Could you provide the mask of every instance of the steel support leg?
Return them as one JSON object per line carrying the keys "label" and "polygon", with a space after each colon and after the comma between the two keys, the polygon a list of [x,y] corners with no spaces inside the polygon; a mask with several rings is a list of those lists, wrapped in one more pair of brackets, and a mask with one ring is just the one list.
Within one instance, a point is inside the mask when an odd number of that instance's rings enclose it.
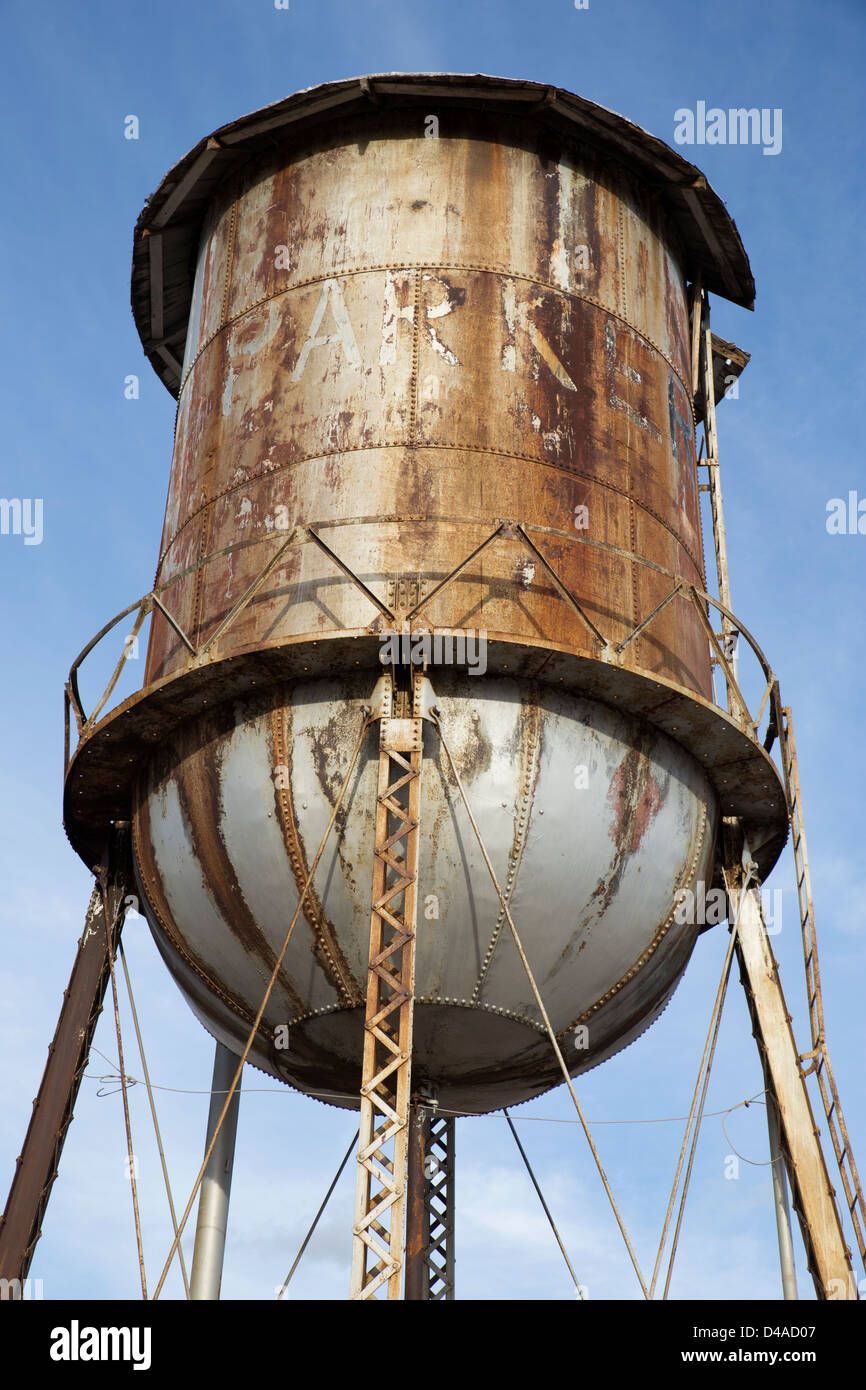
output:
{"label": "steel support leg", "polygon": [[422,721],[416,699],[411,718],[393,718],[390,691],[381,714],[379,767],[369,961],[365,1025],[351,1287],[352,1299],[374,1299],[384,1286],[389,1300],[400,1299],[404,1256],[417,908],[417,869],[422,753]]}
{"label": "steel support leg", "polygon": [[128,824],[119,822],[113,826],[104,862],[97,871],[98,881],[93,893],[47,1061],[0,1225],[0,1279],[4,1288],[19,1288],[26,1278],[44,1218],[83,1073],[87,1067],[90,1048],[110,976],[109,933],[114,950],[119,942],[126,897],[135,891],[129,848]]}
{"label": "steel support leg", "polygon": [[405,1301],[426,1301],[428,1297],[428,1274],[427,1259],[429,1243],[426,1196],[431,1110],[422,1098],[414,1097],[410,1109],[409,1138],[407,1168],[407,1191]]}
{"label": "steel support leg", "polygon": [[431,1118],[426,1168],[425,1203],[427,1246],[425,1258],[427,1269],[427,1299],[431,1301],[452,1301],[455,1297],[455,1250],[454,1243],[455,1221],[455,1154],[456,1120],[435,1115]]}
{"label": "steel support leg", "polygon": [[455,1295],[454,1262],[454,1194],[455,1119],[437,1116],[435,1105],[428,1097],[418,1096],[413,1102],[411,1109],[408,1172],[408,1191],[405,1300],[426,1301],[453,1300]]}
{"label": "steel support leg", "polygon": [[[241,1087],[239,1082],[220,1130],[201,1187],[190,1286],[191,1300],[219,1300],[220,1294]],[[215,1046],[215,1055],[205,1151],[209,1145],[238,1065],[238,1058],[218,1041]]]}
{"label": "steel support leg", "polygon": [[752,862],[747,846],[743,841],[736,822],[727,824],[724,874],[733,921],[739,911],[737,950],[741,974],[768,1089],[778,1104],[781,1150],[787,1164],[793,1202],[798,1215],[810,1270],[818,1299],[845,1299],[858,1297],[851,1262],[819,1138],[781,984],[763,918],[760,893],[755,885],[743,889],[743,865]]}

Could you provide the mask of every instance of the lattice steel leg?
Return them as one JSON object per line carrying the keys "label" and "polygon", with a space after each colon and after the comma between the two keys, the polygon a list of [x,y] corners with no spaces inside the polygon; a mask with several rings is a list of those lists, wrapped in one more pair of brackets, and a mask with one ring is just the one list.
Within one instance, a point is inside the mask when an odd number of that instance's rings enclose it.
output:
{"label": "lattice steel leg", "polygon": [[422,718],[393,718],[390,696],[382,708],[370,944],[364,1046],[351,1291],[352,1299],[373,1299],[385,1284],[388,1300],[400,1298],[404,1256],[407,1157],[410,1100],[417,892],[417,869],[422,751]]}
{"label": "lattice steel leg", "polygon": [[425,1257],[427,1269],[427,1297],[428,1301],[453,1300],[455,1296],[454,1214],[455,1190],[454,1168],[456,1119],[433,1116],[430,1123],[425,1178],[425,1204],[427,1247]]}
{"label": "lattice steel leg", "polygon": [[454,1300],[454,1147],[455,1121],[437,1116],[434,1103],[422,1095],[415,1099],[411,1107],[408,1176],[405,1299],[417,1301]]}

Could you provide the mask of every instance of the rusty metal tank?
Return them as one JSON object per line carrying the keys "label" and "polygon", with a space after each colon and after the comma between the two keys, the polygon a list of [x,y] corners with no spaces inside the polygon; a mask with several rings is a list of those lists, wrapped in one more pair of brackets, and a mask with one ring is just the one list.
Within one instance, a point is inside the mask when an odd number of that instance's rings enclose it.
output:
{"label": "rusty metal tank", "polygon": [[[560,90],[487,78],[389,76],[318,87],[223,128],[184,159],[147,204],[136,231],[132,303],[148,356],[178,400],[175,447],[155,589],[167,614],[153,614],[144,689],[91,756],[89,777],[105,784],[91,814],[129,813],[142,902],[161,954],[203,1026],[240,1053],[348,765],[391,632],[471,634],[474,656],[428,666],[442,724],[573,1074],[601,1062],[641,1034],[664,1009],[686,966],[699,929],[675,920],[677,892],[712,878],[720,814],[759,815],[764,768],[741,727],[713,704],[708,643],[695,607],[671,602],[643,632],[627,640],[670,591],[672,575],[703,587],[686,284],[700,269],[705,285],[748,305],[754,288],[736,228],[697,170],[630,123]],[[446,1106],[471,1113],[528,1099],[561,1076],[433,727],[424,729],[414,1069]],[[357,1104],[369,930],[378,743],[371,729],[260,1028],[250,1060],[302,1090],[341,1105]],[[109,785],[120,762],[127,768],[122,796]]]}

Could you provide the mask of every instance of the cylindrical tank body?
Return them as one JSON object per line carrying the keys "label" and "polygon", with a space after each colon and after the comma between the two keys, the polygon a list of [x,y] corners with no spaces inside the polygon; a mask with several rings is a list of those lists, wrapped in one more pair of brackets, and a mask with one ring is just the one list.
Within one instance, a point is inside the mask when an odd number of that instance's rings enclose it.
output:
{"label": "cylindrical tank body", "polygon": [[[207,217],[196,273],[158,578],[163,583],[207,554],[302,523],[326,528],[325,539],[365,583],[403,575],[432,587],[492,532],[501,517],[552,529],[545,552],[595,624],[616,644],[671,588],[665,575],[578,542],[583,535],[605,540],[702,585],[702,554],[693,436],[685,279],[675,240],[654,196],[624,169],[578,149],[558,148],[526,121],[455,111],[443,116],[438,138],[425,138],[425,119],[414,112],[367,116],[258,157],[217,188]],[[424,612],[437,627],[473,627],[531,644],[544,641],[598,654],[587,629],[518,543],[499,543]],[[375,614],[368,601],[312,543],[293,549],[218,646],[222,655],[255,644],[366,628]],[[171,611],[197,646],[213,632],[268,557],[261,545],[217,559],[171,587]],[[625,663],[709,693],[708,647],[696,613],[672,604],[627,650]],[[173,629],[159,622],[149,651],[148,681],[182,669],[190,657]]]}
{"label": "cylindrical tank body", "polygon": [[[166,605],[196,648],[207,642],[285,539],[295,537],[249,603],[208,650],[208,661],[291,643],[334,642],[334,670],[207,708],[162,742],[137,784],[132,815],[136,864],[149,921],[169,966],[202,1022],[231,1048],[242,1046],[342,780],[378,673],[368,642],[346,663],[346,639],[389,626],[359,586],[297,526],[311,526],[350,571],[398,616],[411,610],[505,521],[525,525],[563,584],[611,644],[621,642],[671,589],[670,573],[703,584],[683,253],[657,195],[626,167],[518,117],[450,107],[444,94],[434,124],[416,108],[325,121],[249,160],[212,190],[196,267],[158,582]],[[626,710],[545,682],[551,653],[600,658],[595,636],[512,525],[420,612],[411,627],[486,632],[486,656],[468,669],[430,669],[443,724],[550,1015],[574,1073],[603,1060],[640,1034],[665,1006],[685,967],[698,929],[675,920],[676,893],[712,876],[717,795],[691,753]],[[476,1112],[536,1095],[561,1077],[508,929],[432,727],[424,729],[414,1065],[447,1106]],[[358,1091],[370,910],[378,742],[371,731],[264,1018],[251,1060],[307,1091],[349,1105]],[[619,656],[610,680],[621,669],[709,696],[708,642],[693,608],[673,602]],[[145,680],[176,678],[196,662],[169,623],[155,616]],[[534,659],[514,674],[492,657],[507,645]],[[592,540],[651,561],[646,566]]]}

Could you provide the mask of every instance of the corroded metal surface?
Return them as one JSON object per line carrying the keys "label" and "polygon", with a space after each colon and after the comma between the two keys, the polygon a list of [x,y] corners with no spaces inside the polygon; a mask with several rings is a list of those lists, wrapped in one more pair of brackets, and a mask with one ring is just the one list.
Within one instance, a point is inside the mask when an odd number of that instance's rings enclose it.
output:
{"label": "corroded metal surface", "polygon": [[[418,114],[395,112],[322,134],[303,153],[279,149],[246,164],[218,189],[209,211],[198,262],[157,588],[194,561],[238,540],[277,533],[313,519],[344,562],[382,598],[385,576],[410,572],[435,585],[506,516],[561,532],[545,550],[564,583],[614,642],[622,639],[669,591],[664,576],[568,541],[578,528],[703,584],[691,403],[684,269],[675,239],[653,195],[620,168],[512,118],[453,112],[440,139],[426,139]],[[431,604],[425,619],[439,627],[476,627],[531,642],[539,638],[595,654],[593,642],[539,566],[527,562],[520,541],[505,539]],[[223,657],[264,636],[285,640],[367,627],[375,616],[367,599],[310,542],[291,549],[211,654]],[[258,572],[262,557],[254,548],[218,558],[171,587],[170,610],[196,646],[211,636]],[[708,694],[707,644],[695,614],[673,604],[625,652],[625,663]],[[164,618],[154,617],[146,681],[184,670],[194,660]]]}
{"label": "corroded metal surface", "polygon": [[[703,772],[688,754],[655,730],[597,704],[503,677],[480,679],[441,672],[437,692],[441,722],[522,933],[548,1009],[575,1073],[594,1066],[642,1032],[664,1007],[688,960],[697,931],[674,920],[674,893],[710,877],[715,839],[715,797]],[[135,800],[134,844],[143,897],[164,955],[191,1003],[217,1035],[243,1040],[298,896],[295,856],[309,862],[325,826],[370,694],[361,674],[355,679],[296,687],[291,701],[274,696],[240,702],[186,726],[161,746]],[[559,1074],[510,935],[498,931],[499,907],[431,727],[425,729],[416,968],[415,1077],[435,1084],[443,1106],[471,1110],[524,1099],[556,1083]],[[317,877],[317,909],[297,927],[252,1056],[257,1065],[303,1088],[345,1104],[358,1089],[372,870],[368,844],[376,806],[377,735],[372,729],[335,838],[328,843]],[[282,727],[294,730],[291,766],[278,762]],[[280,1025],[289,1026],[289,1048],[275,1045]],[[582,1023],[588,1030],[579,1048],[571,1034]],[[327,921],[331,946],[323,951],[322,923]],[[285,836],[287,803],[295,833]]]}
{"label": "corroded metal surface", "polygon": [[479,112],[504,118],[517,116],[522,124],[594,152],[646,180],[654,189],[683,246],[693,270],[702,276],[705,289],[752,308],[755,286],[744,247],[729,213],[700,170],[663,142],[626,119],[563,89],[534,82],[477,75],[392,73],[325,84],[300,92],[222,127],[202,141],[171,170],[147,202],[135,230],[131,303],[138,330],[153,367],[176,396],[191,309],[191,288],[188,270],[213,191],[237,164],[290,139],[303,148],[323,123],[339,121],[349,133],[375,109],[380,115],[413,110],[429,131],[439,121],[444,135],[452,114]]}
{"label": "corroded metal surface", "polygon": [[[712,879],[718,811],[756,825],[755,853],[772,863],[785,836],[777,778],[745,715],[714,706],[703,591],[686,286],[696,267],[748,303],[752,283],[735,228],[707,188],[679,186],[691,166],[618,119],[556,91],[527,106],[530,85],[443,78],[388,87],[388,109],[346,83],[225,129],[164,183],[137,228],[133,303],[150,302],[148,350],[177,381],[179,403],[174,458],[156,579],[144,691],[98,723],[86,723],[66,781],[66,825],[81,854],[98,849],[108,821],[132,805],[136,874],[159,947],[199,1019],[229,1048],[243,1044],[339,788],[380,667],[380,636],[392,625],[488,633],[486,676],[436,669],[440,717],[573,1072],[595,1066],[641,1033],[663,1009],[687,962],[697,931],[672,919],[676,890]],[[560,1079],[538,1012],[430,727],[424,728],[414,1080],[434,1084],[444,1106],[477,1111],[535,1096]],[[274,1075],[338,1103],[355,1104],[360,1078],[378,753],[372,731],[274,988],[250,1058]],[[192,225],[201,231],[193,290],[182,291],[180,241]],[[181,365],[176,323],[189,329]],[[82,720],[74,679],[67,697]]]}
{"label": "corroded metal surface", "polygon": [[[327,642],[261,643],[224,661],[202,665],[174,679],[168,678],[127,699],[83,737],[70,763],[64,792],[64,823],[73,846],[87,863],[96,862],[103,850],[110,821],[128,816],[136,770],[150,760],[154,748],[185,722],[222,702],[247,699],[251,691],[288,686],[340,670],[377,669],[378,638],[360,631]],[[653,680],[594,659],[558,650],[551,644],[488,641],[488,672],[532,679],[562,692],[584,695],[627,711],[673,738],[700,762],[717,794],[724,814],[737,816],[746,824],[763,879],[767,876],[785,844],[788,829],[785,796],[777,768],[757,738],[718,706],[665,680]]]}
{"label": "corroded metal surface", "polygon": [[[179,403],[175,453],[154,590],[100,633],[138,609],[132,633],[153,613],[144,690],[101,719],[124,662],[88,718],[78,693],[78,659],[67,683],[65,822],[75,848],[91,866],[131,810],[139,892],[160,950],[198,1018],[230,1050],[241,1052],[301,890],[305,906],[249,1056],[256,1065],[313,1095],[357,1106],[364,1041],[364,982],[384,961],[374,929],[388,901],[370,882],[380,749],[373,731],[338,816],[334,806],[352,748],[384,713],[371,694],[386,625],[487,632],[486,677],[439,669],[430,726],[403,704],[388,723],[399,740],[415,724],[406,859],[381,824],[376,853],[412,891],[402,936],[419,895],[413,984],[404,971],[395,1007],[415,1020],[392,1039],[403,1076],[448,1108],[477,1113],[533,1097],[561,1080],[536,1004],[542,996],[572,1075],[596,1066],[640,1035],[663,1010],[686,966],[700,926],[676,920],[677,895],[717,876],[717,819],[739,817],[762,875],[774,864],[788,832],[784,789],[766,751],[781,737],[800,873],[808,900],[808,868],[778,682],[753,638],[734,618],[720,577],[721,604],[705,592],[692,407],[701,362],[691,359],[703,324],[706,347],[703,405],[712,437],[712,400],[749,359],[695,314],[689,343],[686,285],[695,304],[707,289],[751,307],[754,285],[736,227],[695,167],[628,122],[561,90],[494,78],[392,74],[314,88],[221,129],[172,169],[137,223],[132,307],[147,355]],[[797,1063],[782,998],[759,1002],[774,962],[748,959],[746,932],[741,953],[760,1044]],[[449,1211],[431,1206],[430,1269],[443,1297],[454,1294]],[[822,1088],[850,1209],[862,1200],[831,1078]],[[753,718],[726,640],[739,632],[758,660],[766,687]],[[796,1084],[778,1066],[772,1078],[789,1136],[815,1131]],[[376,1176],[399,1221],[403,1159],[396,1151]],[[804,1236],[820,1234],[830,1191],[822,1161]],[[513,912],[541,994],[533,995],[504,920]],[[820,1271],[819,1294],[846,1280],[842,1247]],[[313,889],[306,879],[322,830],[337,820]],[[715,704],[708,641],[728,690],[728,713]],[[366,1044],[385,1015],[371,993]],[[373,1282],[397,1275],[380,1249]],[[376,1195],[361,1211],[381,1238]],[[829,1070],[822,1032],[810,1057]],[[69,759],[70,712],[81,740]],[[445,769],[439,733],[455,754]]]}

